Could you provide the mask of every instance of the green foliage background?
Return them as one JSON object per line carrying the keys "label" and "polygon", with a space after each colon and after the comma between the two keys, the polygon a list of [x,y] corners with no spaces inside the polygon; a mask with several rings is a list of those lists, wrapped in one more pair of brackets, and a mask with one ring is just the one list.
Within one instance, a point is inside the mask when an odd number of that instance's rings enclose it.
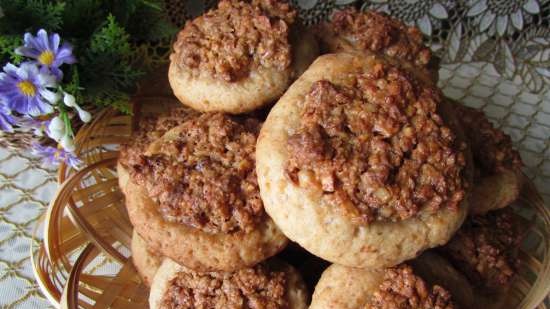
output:
{"label": "green foliage background", "polygon": [[23,60],[13,50],[22,44],[24,32],[29,32],[35,35],[38,30],[44,28],[48,33],[55,32],[60,34],[63,42],[70,42],[74,47],[73,52],[79,61],[69,69],[63,68],[65,90],[75,95],[78,102],[103,106],[111,106],[127,112],[129,95],[133,92],[137,81],[147,70],[145,63],[150,63],[150,59],[142,59],[153,55],[138,53],[140,46],[170,40],[177,30],[169,21],[165,13],[163,1],[158,0],[0,0],[0,7],[4,15],[0,18],[0,65],[9,62],[18,64]]}

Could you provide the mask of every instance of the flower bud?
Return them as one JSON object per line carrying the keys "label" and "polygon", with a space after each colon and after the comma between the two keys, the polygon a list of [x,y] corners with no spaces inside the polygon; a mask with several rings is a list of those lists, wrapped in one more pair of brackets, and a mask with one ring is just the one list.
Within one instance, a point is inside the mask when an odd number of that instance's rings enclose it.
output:
{"label": "flower bud", "polygon": [[49,124],[48,128],[50,131],[59,130],[63,130],[63,132],[65,128],[65,124],[62,119],[58,116],[52,118]]}
{"label": "flower bud", "polygon": [[50,130],[46,133],[48,133],[48,136],[56,141],[59,141],[65,134],[65,132],[60,130]]}
{"label": "flower bud", "polygon": [[79,108],[78,110],[79,118],[85,123],[87,123],[92,120],[91,119],[92,117],[90,113],[84,110]]}
{"label": "flower bud", "polygon": [[64,96],[63,101],[65,105],[69,107],[73,107],[77,106],[75,97],[72,95],[68,93],[64,92]]}
{"label": "flower bud", "polygon": [[59,143],[65,150],[69,152],[73,152],[76,148],[73,140],[67,133],[66,135],[62,137]]}

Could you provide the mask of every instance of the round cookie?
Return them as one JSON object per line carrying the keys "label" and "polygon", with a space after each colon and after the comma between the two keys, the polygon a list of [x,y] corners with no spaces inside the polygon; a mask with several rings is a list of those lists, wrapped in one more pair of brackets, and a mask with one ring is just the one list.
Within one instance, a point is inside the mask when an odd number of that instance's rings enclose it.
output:
{"label": "round cookie", "polygon": [[[343,53],[320,56],[310,67],[289,89],[273,108],[261,130],[256,149],[257,170],[261,196],[266,210],[285,235],[312,253],[331,262],[353,267],[372,268],[389,267],[415,257],[424,250],[446,243],[462,223],[467,212],[467,203],[464,197],[468,166],[463,144],[458,141],[447,124],[456,123],[440,104],[440,95],[436,88],[422,83],[377,57]],[[400,134],[410,134],[410,127],[416,124],[405,121],[400,125],[408,130],[394,135],[385,129],[392,117],[368,113],[382,108],[381,104],[401,99],[391,95],[376,102],[376,87],[362,86],[373,91],[364,94],[369,102],[363,107],[353,102],[363,102],[352,95],[358,90],[348,86],[360,78],[368,79],[378,75],[383,76],[386,70],[393,77],[386,81],[382,78],[373,82],[378,86],[391,85],[396,88],[400,81],[410,81],[404,85],[423,95],[414,104],[412,96],[402,102],[411,113],[417,105],[416,125],[430,123],[430,133],[410,137],[411,144],[398,144],[408,140]],[[347,158],[345,152],[334,145],[369,145],[370,135],[383,153],[396,153],[400,146],[408,149],[401,158],[385,158],[370,148],[363,151],[351,151]],[[440,175],[429,182],[408,173],[411,166],[417,166],[417,174]],[[375,176],[384,179],[384,173],[398,177],[386,177],[385,183],[368,182],[364,185],[356,185]],[[343,125],[333,118],[325,119],[321,117],[339,115],[351,117],[348,123]],[[301,127],[311,122],[309,116],[320,114],[321,119],[306,129]],[[362,190],[370,203],[366,203],[353,194]],[[425,185],[415,187],[400,185],[403,178],[409,184],[420,183]],[[430,110],[422,110],[418,102],[429,102]],[[341,107],[332,107],[325,102],[341,102]],[[425,156],[427,147],[434,146],[432,155]],[[428,183],[441,183],[440,188],[431,187]],[[368,112],[363,118],[353,118],[363,112]],[[378,136],[393,135],[393,141]],[[361,155],[370,153],[377,155],[367,158]],[[397,164],[381,164],[393,159]],[[355,136],[348,132],[352,129],[359,133]],[[404,111],[391,109],[398,115]],[[367,166],[379,166],[377,171]],[[340,126],[341,131],[330,131]],[[339,166],[333,167],[332,162],[337,162]],[[431,115],[426,120],[422,115]],[[367,123],[377,121],[373,126]],[[418,157],[416,151],[422,151]]]}
{"label": "round cookie", "polygon": [[152,283],[153,278],[159,267],[163,259],[162,257],[154,252],[149,250],[145,241],[139,235],[136,231],[133,231],[132,236],[131,247],[132,255],[132,259],[138,273],[142,279],[145,284],[150,287]]}
{"label": "round cookie", "polygon": [[174,46],[174,51],[170,57],[169,80],[175,96],[184,104],[202,112],[220,111],[235,114],[249,112],[272,102],[281,96],[292,80],[303,72],[319,53],[316,41],[308,31],[301,31],[301,36],[296,35],[298,28],[295,11],[284,1],[271,1],[259,0],[249,1],[225,0],[219,2],[218,7],[187,23],[179,34]]}
{"label": "round cookie", "polygon": [[[432,261],[435,269],[431,271],[452,271],[449,273],[437,273],[436,278],[431,277],[429,280],[417,271],[417,267],[405,264],[401,264],[392,268],[375,270],[359,269],[333,264],[323,273],[315,289],[309,309],[330,309],[334,308],[343,309],[410,308],[459,308],[458,303],[463,308],[475,308],[472,289],[464,278],[436,255],[423,256],[417,263],[428,267]],[[450,282],[449,286],[443,285]],[[466,297],[466,300],[459,297]]]}
{"label": "round cookie", "polygon": [[249,304],[248,308],[274,308],[303,309],[307,308],[307,290],[298,272],[288,264],[274,260],[267,261],[250,268],[243,269],[232,273],[200,273],[189,269],[170,260],[166,259],[162,264],[154,279],[150,294],[149,303],[151,309],[169,309],[176,298],[179,304],[183,302],[194,308],[244,308],[244,304]]}
{"label": "round cookie", "polygon": [[203,271],[219,270],[230,271],[253,265],[281,251],[289,241],[265,213],[259,194],[254,167],[254,150],[259,122],[251,118],[236,118],[221,114],[200,114],[191,112],[180,116],[181,121],[170,128],[161,120],[144,135],[139,133],[132,139],[132,143],[122,148],[117,168],[120,186],[126,198],[126,207],[134,228],[145,241],[150,249],[174,260],[192,269]]}
{"label": "round cookie", "polygon": [[466,276],[479,295],[487,296],[504,295],[512,284],[520,265],[518,255],[521,244],[527,233],[528,227],[525,219],[515,213],[510,207],[494,211],[492,211],[484,215],[470,216],[448,244],[436,249],[452,263],[454,267]]}
{"label": "round cookie", "polygon": [[481,215],[490,211],[506,207],[517,199],[525,181],[525,177],[521,171],[523,164],[518,151],[513,147],[511,138],[502,131],[494,127],[482,111],[464,105],[451,99],[447,99],[460,120],[469,144],[473,154],[476,171],[470,200],[471,207],[470,214],[475,215]]}
{"label": "round cookie", "polygon": [[394,64],[415,72],[418,77],[427,80],[438,81],[438,60],[432,56],[430,49],[423,43],[423,36],[418,28],[406,25],[401,21],[383,13],[372,11],[360,11],[355,8],[347,8],[335,12],[330,21],[320,24],[316,32],[321,42],[323,49],[331,53],[357,51],[367,53],[376,53]]}

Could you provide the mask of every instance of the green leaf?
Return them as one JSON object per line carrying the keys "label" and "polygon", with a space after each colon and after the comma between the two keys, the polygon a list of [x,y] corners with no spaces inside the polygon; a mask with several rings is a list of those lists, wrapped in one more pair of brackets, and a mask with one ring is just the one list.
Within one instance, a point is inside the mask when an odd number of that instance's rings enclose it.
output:
{"label": "green leaf", "polygon": [[109,15],[103,25],[91,38],[89,47],[79,63],[80,69],[81,84],[85,87],[83,93],[85,100],[90,101],[99,106],[112,106],[123,111],[127,110],[128,98],[128,93],[132,93],[138,80],[143,74],[140,69],[132,65],[131,59],[133,58],[135,48],[130,45],[130,35],[119,24],[113,15]]}
{"label": "green leaf", "polygon": [[91,37],[90,52],[93,53],[107,53],[117,55],[129,55],[130,53],[129,35],[126,33],[125,29],[118,25],[114,16],[109,14],[106,22],[102,28],[95,34]]}
{"label": "green leaf", "polygon": [[20,35],[28,31],[35,32],[39,29],[43,28],[50,31],[55,31],[60,29],[62,25],[62,15],[66,4],[62,1],[30,0],[0,0],[0,7],[2,7],[4,13],[4,17],[0,19],[0,33],[9,34],[16,34]]}
{"label": "green leaf", "polygon": [[[135,13],[130,17],[126,29],[131,36],[133,41],[139,41],[154,42],[173,37],[177,33],[178,29],[171,23],[166,15],[160,10],[154,9],[148,6],[142,5],[137,7]],[[163,7],[162,3],[157,3],[156,5]]]}
{"label": "green leaf", "polygon": [[82,39],[86,40],[90,38],[93,33],[100,27],[101,27],[108,13],[103,7],[103,1],[99,0],[65,0],[66,4],[63,16],[63,28],[62,35],[66,37]]}
{"label": "green leaf", "polygon": [[130,98],[128,94],[120,91],[113,91],[115,92],[103,93],[99,94],[93,97],[93,103],[98,106],[109,106],[114,108],[124,113],[129,114],[131,111],[129,101],[130,103]]}
{"label": "green leaf", "polygon": [[83,93],[84,89],[81,85],[80,80],[80,76],[77,65],[71,67],[70,73],[63,78],[69,81],[63,86],[63,90],[73,95],[79,104],[84,103],[84,104],[89,103],[84,100]]}
{"label": "green leaf", "polygon": [[22,45],[23,41],[20,36],[10,35],[0,35],[0,60],[2,65],[7,62],[11,62],[15,64],[19,64],[22,60],[22,56],[16,54],[15,51],[16,48]]}
{"label": "green leaf", "polygon": [[141,2],[142,4],[158,11],[162,10],[163,8],[163,2],[161,2],[153,0],[141,0]]}

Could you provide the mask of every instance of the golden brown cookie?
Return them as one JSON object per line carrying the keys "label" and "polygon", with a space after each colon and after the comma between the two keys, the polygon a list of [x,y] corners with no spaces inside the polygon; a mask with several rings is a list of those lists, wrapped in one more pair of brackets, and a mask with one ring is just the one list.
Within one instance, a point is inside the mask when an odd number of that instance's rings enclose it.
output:
{"label": "golden brown cookie", "polygon": [[247,1],[233,0],[224,0],[219,2],[218,7],[187,23],[179,34],[174,46],[174,51],[170,58],[169,80],[175,95],[184,104],[200,111],[207,112],[219,111],[235,114],[251,111],[272,102],[281,96],[294,77],[301,74],[319,53],[315,39],[306,31],[301,32],[302,36],[291,35],[298,23],[296,19],[296,12],[286,1],[260,0]]}
{"label": "golden brown cookie", "polygon": [[518,252],[522,241],[527,232],[527,224],[523,218],[515,214],[511,208],[505,208],[482,215],[469,217],[449,243],[437,250],[448,259],[461,273],[466,276],[479,295],[505,294],[512,283],[519,266]]}
{"label": "golden brown cookie", "polygon": [[467,168],[464,147],[448,125],[456,122],[447,120],[453,116],[442,111],[440,92],[430,84],[424,84],[405,72],[372,55],[342,54],[321,55],[289,89],[273,108],[262,128],[256,149],[257,171],[261,195],[267,212],[287,236],[315,255],[332,262],[354,267],[376,268],[393,266],[420,254],[423,250],[446,243],[463,222],[467,211],[465,177]]}
{"label": "golden brown cookie", "polygon": [[334,13],[330,21],[319,25],[316,33],[322,43],[323,49],[333,53],[351,51],[358,51],[366,53],[374,53],[384,57],[395,65],[401,66],[413,72],[420,78],[437,81],[438,77],[438,65],[430,50],[423,42],[423,34],[415,27],[407,26],[403,22],[381,12],[369,11],[360,11],[355,8],[348,8]]}
{"label": "golden brown cookie", "polygon": [[[466,280],[451,267],[447,268],[444,261],[430,254],[415,263],[427,266],[435,261],[434,266],[443,270],[451,270],[451,273],[438,273],[436,277],[432,277],[433,282],[425,278],[417,272],[417,267],[403,264],[391,268],[374,270],[359,269],[333,264],[323,274],[315,289],[309,309],[349,309],[416,308],[430,309],[443,308],[473,308],[473,293]],[[458,297],[470,298],[466,302]],[[442,283],[452,283],[448,288]]]}
{"label": "golden brown cookie", "polygon": [[202,273],[191,270],[166,258],[154,279],[149,300],[151,309],[165,309],[180,308],[185,305],[185,308],[240,308],[303,309],[307,308],[307,290],[298,272],[291,266],[285,263],[274,260],[270,260],[249,268],[242,269],[231,273],[214,272]]}
{"label": "golden brown cookie", "polygon": [[483,112],[448,99],[455,110],[462,124],[473,154],[476,171],[471,198],[471,215],[478,215],[484,214],[490,211],[508,206],[518,198],[525,179],[521,169],[523,165],[521,158],[517,150],[513,147],[511,138],[502,131],[494,127]]}
{"label": "golden brown cookie", "polygon": [[238,118],[221,114],[201,114],[188,111],[178,116],[179,122],[166,122],[166,118],[172,119],[174,114],[160,118],[155,124],[146,126],[146,132],[138,131],[129,145],[123,146],[117,167],[120,187],[125,195],[128,213],[135,230],[142,236],[151,249],[192,269],[204,271],[217,270],[230,271],[253,265],[277,253],[285,247],[287,239],[265,213],[256,180],[254,155],[256,139],[260,125],[258,121],[250,117]]}
{"label": "golden brown cookie", "polygon": [[145,241],[139,235],[135,230],[132,235],[131,247],[132,255],[132,259],[137,271],[145,284],[150,287],[154,276],[161,264],[163,257],[155,252],[148,249]]}

